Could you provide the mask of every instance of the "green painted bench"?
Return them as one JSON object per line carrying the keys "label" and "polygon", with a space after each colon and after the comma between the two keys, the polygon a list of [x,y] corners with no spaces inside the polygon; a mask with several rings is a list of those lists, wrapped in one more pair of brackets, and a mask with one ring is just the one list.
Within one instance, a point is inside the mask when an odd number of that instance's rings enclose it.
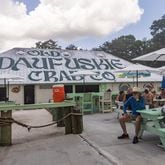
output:
{"label": "green painted bench", "polygon": [[165,116],[163,116],[161,112],[161,108],[156,108],[158,109],[141,110],[138,111],[141,115],[143,119],[143,121],[141,127],[141,131],[139,136],[142,136],[144,131],[147,131],[156,135],[159,136],[159,137],[164,149],[165,149],[165,128],[162,128],[161,125],[161,121]]}

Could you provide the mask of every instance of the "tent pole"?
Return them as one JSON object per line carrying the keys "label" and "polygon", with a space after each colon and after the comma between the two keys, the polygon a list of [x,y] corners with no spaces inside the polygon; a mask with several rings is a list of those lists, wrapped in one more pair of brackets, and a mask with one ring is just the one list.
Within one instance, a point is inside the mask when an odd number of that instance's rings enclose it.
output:
{"label": "tent pole", "polygon": [[9,79],[8,81],[7,87],[8,85],[7,89],[8,87],[8,94],[7,97],[9,102]]}
{"label": "tent pole", "polygon": [[4,78],[4,82],[5,94],[5,101],[7,101],[7,89],[6,78]]}
{"label": "tent pole", "polygon": [[85,76],[83,76],[83,92],[84,94],[86,90],[85,87]]}
{"label": "tent pole", "polygon": [[138,88],[138,70],[136,70],[136,85]]}

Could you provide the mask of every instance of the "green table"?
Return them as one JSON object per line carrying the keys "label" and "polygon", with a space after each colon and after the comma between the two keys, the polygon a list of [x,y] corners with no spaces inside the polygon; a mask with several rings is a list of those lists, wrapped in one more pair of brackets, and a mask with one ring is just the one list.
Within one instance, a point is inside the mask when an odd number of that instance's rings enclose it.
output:
{"label": "green table", "polygon": [[[66,115],[70,113],[76,113],[80,115],[71,115],[65,119],[64,118],[65,128],[65,132],[66,134],[75,133],[81,133],[83,128],[82,117],[78,111],[76,111],[75,106],[76,105],[74,101],[63,101],[65,102],[51,103],[32,104],[20,105],[22,104],[0,104],[0,117],[5,118],[11,118],[12,116],[12,111],[15,110],[19,110],[38,109],[47,109],[51,108],[51,110],[55,110],[59,112],[63,110],[63,114]],[[12,134],[12,129],[11,124],[7,124],[3,125],[4,124],[0,123],[0,145],[4,146],[13,144],[12,143],[12,138],[11,140]],[[62,117],[59,115],[58,115],[58,116]],[[59,120],[58,118],[57,120]]]}
{"label": "green table", "polygon": [[143,121],[141,127],[141,133],[140,137],[141,135],[142,137],[143,131],[147,131],[152,133],[158,135],[161,141],[164,148],[165,148],[165,128],[161,128],[161,124],[160,123],[161,121],[164,117],[161,112],[161,108],[156,108],[154,109],[144,110],[140,110],[138,111],[141,115],[143,119]]}
{"label": "green table", "polygon": [[161,117],[161,108],[152,108],[154,109],[142,110],[138,110],[139,114],[140,113],[144,120],[147,119],[155,121],[156,120],[157,122],[157,119],[160,115]]}

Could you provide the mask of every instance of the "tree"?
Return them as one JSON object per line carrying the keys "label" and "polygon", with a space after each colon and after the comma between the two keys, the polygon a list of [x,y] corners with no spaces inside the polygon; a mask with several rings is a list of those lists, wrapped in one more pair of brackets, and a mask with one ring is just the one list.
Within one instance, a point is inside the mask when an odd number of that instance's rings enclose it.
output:
{"label": "tree", "polygon": [[154,37],[150,40],[152,41],[153,49],[154,50],[155,50],[165,47],[165,15],[164,15],[161,17],[162,18],[154,21],[153,22],[150,28],[151,32],[151,35]]}
{"label": "tree", "polygon": [[96,48],[98,47],[94,48],[92,48],[92,51],[102,51],[102,48],[100,47]]}
{"label": "tree", "polygon": [[[150,32],[152,36],[152,38],[148,40],[145,38],[142,40],[136,40],[136,38],[132,35],[120,36],[120,37],[113,40],[111,42],[107,41],[97,48],[93,48],[92,50],[96,50],[97,51],[102,50],[108,53],[110,53],[120,58],[123,58],[130,61],[131,59],[159,49],[165,47],[165,15],[163,15],[160,19],[153,21],[153,22],[150,28],[151,31]],[[140,62],[152,66],[160,66],[163,64],[155,64],[144,62]]]}
{"label": "tree", "polygon": [[131,59],[136,57],[142,54],[143,54],[146,43],[146,41],[136,40],[136,38],[132,35],[125,35],[127,36],[122,36],[118,38],[113,40],[110,42],[107,41],[101,46],[100,47],[103,51],[107,52],[130,61]]}
{"label": "tree", "polygon": [[71,44],[67,46],[66,49],[69,50],[78,50],[78,47],[73,44]]}
{"label": "tree", "polygon": [[36,43],[34,44],[36,44],[36,48],[43,49],[61,49],[61,46],[58,46],[57,41],[54,41],[50,39],[49,40],[41,42],[42,41],[40,41]]}
{"label": "tree", "polygon": [[164,15],[161,17],[162,18],[154,21],[153,22],[150,28],[151,32],[151,34],[153,37],[158,34],[160,34],[160,33],[165,31],[165,15]]}

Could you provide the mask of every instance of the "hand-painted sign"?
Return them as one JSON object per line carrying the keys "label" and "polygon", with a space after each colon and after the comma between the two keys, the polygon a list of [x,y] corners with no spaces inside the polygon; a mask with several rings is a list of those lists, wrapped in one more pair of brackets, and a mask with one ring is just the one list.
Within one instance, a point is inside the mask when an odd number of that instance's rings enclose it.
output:
{"label": "hand-painted sign", "polygon": [[92,75],[87,77],[90,77],[86,80],[91,82],[100,82],[115,81],[115,75],[111,72],[116,69],[120,69],[124,67],[120,59],[115,58],[110,55],[101,52],[105,55],[103,57],[97,56],[97,52],[87,51],[70,51],[68,52],[60,50],[51,50],[29,49],[14,49],[0,55],[0,71],[3,72],[8,71],[15,72],[23,73],[26,77],[27,82],[39,83],[46,82],[50,83],[53,82],[77,82],[82,80],[84,76],[74,76],[72,75],[75,71],[80,70],[87,70],[96,71],[97,75]]}

